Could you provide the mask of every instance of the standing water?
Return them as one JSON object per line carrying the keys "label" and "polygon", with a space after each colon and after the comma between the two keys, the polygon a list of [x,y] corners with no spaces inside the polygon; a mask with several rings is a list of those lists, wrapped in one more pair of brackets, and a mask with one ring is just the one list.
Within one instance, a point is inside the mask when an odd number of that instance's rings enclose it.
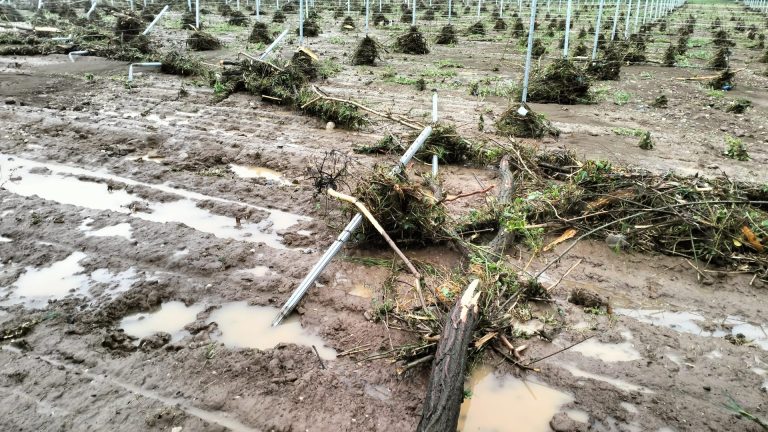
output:
{"label": "standing water", "polygon": [[482,367],[472,373],[468,383],[472,395],[462,403],[458,429],[463,432],[500,432],[512,430],[536,432],[550,431],[549,424],[552,417],[561,410],[562,406],[573,401],[572,396],[539,383],[519,379],[509,375],[498,375],[487,367]]}

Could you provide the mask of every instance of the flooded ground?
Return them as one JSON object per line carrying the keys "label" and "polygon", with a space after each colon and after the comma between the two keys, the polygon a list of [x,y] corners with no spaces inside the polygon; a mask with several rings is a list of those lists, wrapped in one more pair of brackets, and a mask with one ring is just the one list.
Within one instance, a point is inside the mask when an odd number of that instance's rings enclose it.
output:
{"label": "flooded ground", "polygon": [[[415,340],[414,334],[374,318],[389,283],[389,270],[365,261],[393,258],[389,251],[350,246],[324,272],[288,323],[274,329],[269,325],[276,312],[347,222],[315,189],[307,172],[331,149],[351,155],[353,176],[374,165],[393,166],[395,157],[355,154],[352,149],[406,128],[376,117],[362,131],[350,132],[239,93],[217,102],[210,87],[153,71],[141,73],[126,89],[126,64],[85,56],[71,64],[65,55],[0,58],[0,331],[35,323],[26,334],[0,343],[0,425],[4,430],[321,431],[413,431],[421,414],[429,366],[413,368],[402,374],[387,358],[369,360],[369,356]],[[759,427],[723,407],[731,398],[764,419],[768,372],[765,284],[747,275],[710,266],[702,277],[685,259],[615,250],[599,239],[581,242],[545,273],[552,288],[553,302],[534,305],[516,327],[524,358],[535,370],[517,368],[490,352],[468,373],[461,431],[759,431]],[[651,64],[623,68],[621,81],[599,83],[605,97],[594,104],[570,106],[532,104],[564,131],[560,138],[526,142],[546,149],[568,148],[580,156],[627,164],[657,173],[671,171],[768,183],[767,79],[751,59],[754,53],[738,46],[733,57],[740,84],[733,92],[714,95],[696,81],[677,79],[710,73],[697,67],[664,68]],[[323,91],[422,120],[431,110],[431,93],[400,83],[427,76],[427,88],[438,88],[440,117],[469,137],[501,138],[478,130],[480,115],[489,126],[510,105],[503,95],[471,95],[467,88],[480,78],[497,77],[499,86],[520,81],[522,55],[507,43],[493,40],[464,40],[457,46],[434,46],[427,57],[385,53],[378,67],[343,67],[339,74],[318,84]],[[345,63],[362,32],[340,33],[340,21],[325,15],[325,33],[307,43],[323,58]],[[441,166],[443,185],[452,195],[499,183],[495,167]],[[404,252],[420,262],[444,268],[459,265],[457,254],[444,244]],[[586,287],[611,300],[612,313],[584,309],[566,301],[571,290]],[[534,274],[566,249],[566,243],[531,259],[523,245],[506,259]],[[248,29],[228,29],[222,34],[231,46],[205,55],[216,61],[234,58]],[[749,146],[751,162],[723,158],[725,135],[741,136]],[[656,146],[652,152],[638,149],[634,139],[615,133],[614,128],[650,129]],[[458,217],[483,204],[479,195],[449,203],[449,212]],[[743,114],[728,114],[721,105],[738,97],[752,98],[755,106]],[[662,92],[670,98],[668,110],[648,106]],[[174,42],[183,31],[168,27],[157,34]],[[393,30],[372,31],[382,42],[394,38]],[[431,76],[449,61],[463,66]],[[282,50],[287,57],[297,45],[291,36]],[[616,103],[619,92],[630,94],[630,102]],[[439,27],[425,24],[431,39]],[[409,170],[430,169],[417,161]]]}

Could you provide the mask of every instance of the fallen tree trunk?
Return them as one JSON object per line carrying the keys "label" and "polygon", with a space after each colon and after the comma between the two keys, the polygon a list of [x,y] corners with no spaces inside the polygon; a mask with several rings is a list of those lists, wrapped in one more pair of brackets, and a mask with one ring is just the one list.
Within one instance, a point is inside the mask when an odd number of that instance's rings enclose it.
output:
{"label": "fallen tree trunk", "polygon": [[[515,190],[515,185],[513,175],[510,169],[509,155],[505,155],[502,159],[499,166],[499,173],[501,181],[499,188],[499,194],[497,200],[497,205],[501,208],[511,203]],[[514,233],[506,230],[504,226],[500,226],[498,233],[494,239],[489,244],[489,248],[493,257],[497,260],[501,258],[509,245],[514,239]]]}
{"label": "fallen tree trunk", "polygon": [[463,401],[467,351],[478,316],[478,308],[477,304],[479,295],[476,291],[479,281],[474,279],[469,285],[458,302],[454,306],[444,325],[433,363],[429,381],[421,419],[417,428],[417,432],[443,432],[456,431],[458,423],[461,405]]}

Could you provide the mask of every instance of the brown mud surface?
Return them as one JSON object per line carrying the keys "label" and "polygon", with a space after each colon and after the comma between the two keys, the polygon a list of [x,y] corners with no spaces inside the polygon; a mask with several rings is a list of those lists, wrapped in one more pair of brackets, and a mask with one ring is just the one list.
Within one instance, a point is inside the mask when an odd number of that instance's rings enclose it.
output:
{"label": "brown mud surface", "polygon": [[[389,271],[365,265],[361,258],[392,258],[391,252],[350,246],[326,270],[297,310],[302,330],[268,340],[278,345],[256,349],[224,343],[225,324],[210,317],[240,301],[258,307],[248,313],[270,319],[346,223],[323,198],[318,199],[306,172],[331,148],[350,155],[353,171],[377,164],[390,167],[395,157],[354,154],[351,149],[405,128],[378,118],[361,131],[327,130],[324,123],[240,93],[215,103],[212,89],[184,80],[185,95],[180,95],[181,78],[147,71],[125,86],[126,64],[86,56],[70,63],[64,55],[0,58],[0,330],[27,329],[0,344],[0,430],[327,431],[414,431],[421,412],[429,367],[416,367],[402,374],[386,359],[367,361],[366,355],[414,340],[416,336],[371,320]],[[684,259],[614,250],[601,240],[584,241],[542,275],[541,282],[549,287],[574,267],[553,290],[554,301],[530,306],[526,360],[545,356],[590,336],[583,349],[570,349],[535,364],[539,372],[522,371],[488,352],[482,366],[531,382],[534,396],[538,385],[565,394],[548,410],[536,405],[516,415],[544,418],[523,430],[602,431],[758,431],[759,427],[724,408],[730,397],[765,418],[768,383],[768,335],[766,329],[767,286],[750,275],[709,268],[701,274]],[[623,67],[621,81],[600,83],[608,94],[620,90],[633,95],[629,102],[617,105],[610,97],[590,105],[567,106],[531,104],[564,131],[560,138],[529,143],[546,148],[568,148],[580,155],[665,173],[715,175],[768,184],[768,79],[738,50],[732,67],[741,69],[738,86],[724,99],[749,98],[754,106],[744,114],[730,114],[698,83],[674,78],[705,74],[707,70],[641,66]],[[439,89],[441,119],[456,124],[463,136],[476,137],[481,113],[489,126],[509,105],[502,96],[471,97],[465,86],[482,76],[518,81],[522,56],[499,43],[479,40],[448,47],[434,45],[426,57],[386,53],[377,67],[348,67],[319,85],[327,92],[425,121],[431,109],[431,93],[380,79],[387,67],[411,78],[443,59],[463,63],[454,76],[430,80],[426,87]],[[121,330],[121,322],[132,314],[154,312],[171,302],[189,313],[186,320],[161,326],[150,336],[134,337]],[[449,193],[469,192],[498,181],[494,167],[447,166],[441,169]],[[321,58],[348,59],[361,33],[329,30],[308,43]],[[582,287],[595,291],[610,302],[613,314],[591,313],[566,301],[571,291]],[[405,252],[417,260],[447,267],[456,265],[457,255],[443,244]],[[536,272],[566,249],[561,245],[531,260],[523,246],[508,257],[515,266]],[[725,134],[741,137],[749,148],[751,161],[736,161],[723,156]],[[275,170],[284,180],[239,177],[230,168],[231,163]],[[614,128],[650,129],[656,149],[639,150],[636,138],[616,135]],[[463,215],[484,201],[478,195],[449,205],[452,214]],[[669,97],[669,109],[650,108],[650,102],[662,92]],[[30,283],[64,292],[35,297]],[[232,58],[235,48],[205,54],[212,59]],[[223,38],[229,43],[247,36],[249,29]],[[384,41],[392,34],[378,29],[372,33]],[[252,333],[268,335],[268,328],[253,326]],[[326,28],[340,28],[328,13]],[[297,48],[290,38],[283,52]],[[317,357],[310,344],[327,353]],[[737,334],[753,342],[741,344]]]}

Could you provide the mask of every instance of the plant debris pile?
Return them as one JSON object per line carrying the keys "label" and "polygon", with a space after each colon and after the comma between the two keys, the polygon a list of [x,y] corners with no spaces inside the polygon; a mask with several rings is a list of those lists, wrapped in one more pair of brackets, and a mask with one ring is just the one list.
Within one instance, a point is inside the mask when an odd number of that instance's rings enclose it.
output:
{"label": "plant debris pile", "polygon": [[472,35],[485,35],[486,33],[485,27],[482,21],[478,21],[473,24],[467,29],[467,34]]}
{"label": "plant debris pile", "polygon": [[729,59],[729,49],[726,47],[720,47],[710,61],[708,66],[711,68],[720,70],[724,69],[728,67]]}
{"label": "plant debris pile", "polygon": [[589,103],[590,99],[590,79],[583,70],[568,59],[557,59],[543,70],[534,73],[529,84],[528,93],[528,100],[532,102],[567,104]]}
{"label": "plant debris pile", "polygon": [[162,73],[184,76],[194,76],[196,75],[203,76],[207,75],[208,71],[206,67],[202,63],[200,59],[186,54],[182,52],[173,50],[166,53],[162,59],[160,68]]}
{"label": "plant debris pile", "polygon": [[650,150],[654,148],[654,145],[649,131],[645,131],[641,137],[639,142],[638,145],[641,149],[646,150]]}
{"label": "plant debris pile", "polygon": [[196,51],[208,51],[220,48],[222,45],[221,41],[217,38],[209,33],[197,30],[188,36],[186,43],[189,49]]}
{"label": "plant debris pile", "polygon": [[231,12],[229,16],[228,25],[247,27],[249,23],[248,19],[244,13],[236,10]]}
{"label": "plant debris pile", "polygon": [[114,34],[125,42],[129,42],[135,37],[139,35],[140,31],[144,28],[144,24],[139,16],[130,12],[115,14],[116,19],[114,27]]}
{"label": "plant debris pile", "polygon": [[[374,216],[391,238],[399,245],[429,245],[448,239],[443,227],[448,219],[444,205],[437,201],[427,186],[411,181],[403,174],[391,174],[381,168],[375,168],[370,176],[360,183],[352,194],[363,203]],[[366,221],[356,239],[366,245],[383,245],[384,241],[380,234]],[[355,214],[359,210],[350,204],[346,209],[346,213]]]}
{"label": "plant debris pile", "polygon": [[605,46],[603,54],[598,60],[590,62],[586,69],[587,74],[591,77],[597,80],[618,80],[620,76],[621,66],[624,60],[625,50],[620,43],[613,43]]}
{"label": "plant debris pile", "polygon": [[325,122],[332,121],[338,126],[354,129],[362,126],[368,122],[355,106],[345,102],[325,99],[323,94],[309,83],[317,76],[317,57],[305,48],[301,48],[290,61],[277,64],[248,59],[238,62],[217,72],[212,78],[213,84],[222,97],[238,91],[246,91],[259,96],[266,101],[284,106],[291,107],[304,113],[318,118]]}
{"label": "plant debris pile", "polygon": [[[185,30],[195,29],[196,19],[196,14],[192,11],[188,11],[182,14],[181,21],[181,28]],[[202,29],[204,23],[200,22],[200,29]]]}
{"label": "plant debris pile", "polygon": [[655,108],[667,108],[668,106],[668,98],[667,96],[662,94],[654,99],[654,100],[650,105]]}
{"label": "plant debris pile", "polygon": [[254,23],[248,40],[252,43],[257,43],[270,44],[274,41],[272,37],[269,33],[269,30],[267,24],[260,21]]}
{"label": "plant debris pile", "polygon": [[559,136],[560,131],[552,125],[550,121],[542,114],[537,113],[531,110],[527,104],[523,104],[520,108],[511,107],[504,112],[497,121],[495,125],[498,132],[503,135],[522,138],[541,138],[547,135],[555,137]]}
{"label": "plant debris pile", "polygon": [[25,21],[23,16],[12,5],[8,4],[0,4],[0,21],[17,22],[21,22]]}
{"label": "plant debris pile", "polygon": [[283,23],[286,21],[286,17],[284,13],[280,10],[276,10],[273,15],[272,23]]}
{"label": "plant debris pile", "polygon": [[[484,151],[461,136],[453,125],[443,124],[435,125],[431,134],[420,150],[416,153],[415,157],[424,161],[431,161],[432,155],[437,155],[442,164],[460,164],[472,161],[477,162],[483,162]],[[418,134],[414,133],[406,137],[406,146],[393,135],[389,134],[371,146],[362,146],[355,148],[355,152],[371,154],[390,154],[399,155],[405,152],[410,144],[417,138]]]}
{"label": "plant debris pile", "polygon": [[346,16],[343,21],[341,27],[342,31],[348,31],[353,30],[355,29],[355,25],[354,21],[350,16]]}
{"label": "plant debris pile", "polygon": [[739,98],[732,102],[726,109],[726,112],[730,113],[739,114],[743,114],[748,108],[752,107],[752,103],[749,99]]}
{"label": "plant debris pile", "polygon": [[734,86],[733,78],[735,77],[735,73],[730,70],[730,68],[726,68],[717,76],[708,82],[708,86],[716,90],[731,90]]}
{"label": "plant debris pile", "polygon": [[665,51],[664,56],[662,61],[662,65],[666,67],[673,67],[675,64],[678,51],[677,47],[674,44],[670,44]]}
{"label": "plant debris pile", "polygon": [[377,42],[371,37],[366,35],[361,41],[352,57],[352,65],[366,65],[371,66],[375,65],[376,60],[380,59]]}
{"label": "plant debris pile", "polygon": [[456,44],[458,42],[458,38],[455,29],[452,25],[444,25],[441,29],[439,34],[436,39],[435,43],[442,45]]}
{"label": "plant debris pile", "polygon": [[429,53],[427,43],[423,35],[416,26],[411,26],[409,31],[397,37],[395,44],[395,51],[407,54],[425,55]]}
{"label": "plant debris pile", "polygon": [[[316,20],[306,19],[303,23],[303,35],[306,37],[317,37],[322,32],[319,25]],[[296,34],[297,35],[299,34],[299,30],[297,27]]]}

